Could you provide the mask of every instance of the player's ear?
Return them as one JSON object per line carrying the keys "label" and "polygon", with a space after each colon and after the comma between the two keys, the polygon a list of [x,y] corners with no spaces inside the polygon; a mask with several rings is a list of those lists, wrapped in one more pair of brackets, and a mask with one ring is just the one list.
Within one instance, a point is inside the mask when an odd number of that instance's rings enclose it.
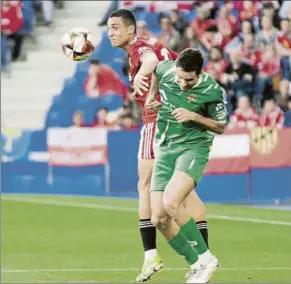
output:
{"label": "player's ear", "polygon": [[134,25],[130,25],[128,28],[128,30],[130,34],[134,34],[135,32],[135,26]]}

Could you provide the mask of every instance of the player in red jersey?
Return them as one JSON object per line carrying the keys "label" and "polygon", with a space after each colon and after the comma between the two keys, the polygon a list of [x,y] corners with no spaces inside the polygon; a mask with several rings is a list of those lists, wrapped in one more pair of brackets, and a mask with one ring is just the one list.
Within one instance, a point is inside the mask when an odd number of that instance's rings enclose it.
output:
{"label": "player in red jersey", "polygon": [[[143,127],[141,131],[141,135],[138,158],[138,168],[139,180],[138,184],[140,231],[145,253],[145,259],[141,274],[136,278],[137,282],[142,282],[146,281],[156,272],[163,268],[163,264],[157,253],[156,246],[156,229],[151,222],[150,197],[150,184],[154,160],[154,146],[155,124],[157,113],[149,110],[145,107],[146,100],[151,79],[151,75],[154,71],[159,61],[169,60],[175,60],[178,55],[171,50],[165,47],[154,38],[140,37],[136,35],[136,21],[132,12],[125,9],[121,9],[111,13],[107,24],[108,28],[108,33],[112,46],[121,48],[127,51],[130,66],[129,75],[136,99],[143,110]],[[185,204],[189,213],[196,221],[199,229],[206,243],[208,244],[208,235],[205,206],[194,191],[187,200]]]}

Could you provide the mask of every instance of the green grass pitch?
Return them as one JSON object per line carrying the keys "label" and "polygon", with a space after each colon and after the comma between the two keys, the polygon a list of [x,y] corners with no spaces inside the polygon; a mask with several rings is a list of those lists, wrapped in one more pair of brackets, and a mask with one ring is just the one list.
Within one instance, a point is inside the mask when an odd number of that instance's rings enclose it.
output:
{"label": "green grass pitch", "polygon": [[[1,279],[3,283],[12,282],[22,283],[37,282],[133,282],[141,267],[143,259],[143,252],[140,240],[138,225],[137,200],[78,197],[48,196],[30,196],[12,195],[2,197],[2,244]],[[210,246],[221,262],[221,267],[212,278],[210,282],[270,282],[291,282],[291,211],[267,210],[241,206],[219,205],[208,205],[209,221]],[[185,282],[184,275],[187,271],[187,264],[183,259],[175,254],[163,238],[159,235],[158,244],[159,251],[166,268],[152,278],[151,282]]]}

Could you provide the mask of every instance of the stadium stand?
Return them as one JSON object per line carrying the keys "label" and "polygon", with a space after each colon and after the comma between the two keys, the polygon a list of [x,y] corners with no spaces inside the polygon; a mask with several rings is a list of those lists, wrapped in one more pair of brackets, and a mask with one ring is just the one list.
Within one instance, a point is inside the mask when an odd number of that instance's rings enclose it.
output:
{"label": "stadium stand", "polygon": [[[132,92],[129,85],[127,56],[123,50],[111,46],[104,23],[112,5],[106,13],[103,1],[67,1],[64,9],[54,10],[52,23],[47,23],[42,15],[42,7],[36,7],[32,1],[24,1],[23,12],[23,26],[20,31],[24,36],[23,53],[27,55],[24,61],[10,62],[11,55],[10,44],[4,35],[1,39],[1,68],[4,69],[2,83],[2,137],[6,176],[5,185],[7,192],[69,193],[74,194],[117,194],[127,191],[136,196],[137,168],[136,161],[141,113],[135,102],[130,96]],[[228,113],[231,120],[231,131],[240,128],[262,126],[290,127],[290,81],[291,29],[290,20],[286,20],[286,2],[273,1],[255,2],[251,4],[247,1],[203,1],[204,5],[199,5],[200,1],[195,1],[189,7],[189,1],[179,1],[164,5],[160,5],[162,1],[153,1],[158,5],[145,5],[145,1],[125,1],[135,13],[139,22],[144,21],[149,31],[157,37],[161,32],[160,19],[167,16],[175,23],[172,28],[179,25],[172,9],[178,10],[185,24],[180,35],[181,50],[187,47],[200,47],[205,55],[205,69],[214,76],[225,89]],[[49,158],[48,139],[51,128],[63,127],[65,137],[72,127],[98,126],[98,112],[105,108],[109,111],[106,115],[108,129],[113,130],[108,132],[108,163],[103,167],[77,167],[84,175],[81,180],[75,183],[73,169],[62,164],[55,167],[48,164]],[[277,198],[284,200],[290,197],[290,167],[281,166],[285,162],[284,147],[281,152],[273,155],[280,166],[270,169],[270,176],[282,175],[278,179],[280,191],[273,191],[273,184],[261,179],[266,173],[261,169],[230,175],[209,175],[202,184],[202,197],[209,201],[238,202],[248,202],[252,200],[273,200]],[[126,96],[113,92],[106,93],[99,97],[88,97],[84,88],[91,60],[97,60],[114,70],[129,90]],[[89,60],[78,63],[68,60],[61,51],[60,38],[68,29],[76,26],[85,27],[91,31],[96,42],[95,50]],[[278,133],[272,130],[273,136],[269,143],[258,145],[265,151],[272,151],[279,141],[288,141],[289,130]],[[266,42],[276,42],[274,51],[261,43]],[[264,31],[260,29],[263,15],[273,19],[262,24]],[[95,173],[97,177],[85,179],[86,171]],[[264,136],[263,130],[255,130],[254,134]],[[259,96],[256,91],[257,83],[261,86]],[[264,64],[271,58],[276,60],[271,64]],[[237,192],[232,189],[233,183],[238,185]],[[214,195],[212,188],[221,187]],[[285,19],[280,21],[279,30],[277,26],[281,16]],[[243,55],[236,59],[238,50]],[[273,167],[273,161],[269,161],[269,167]],[[110,165],[110,177],[108,173],[107,165]],[[232,142],[230,146],[240,145]],[[248,186],[255,182],[252,189]],[[27,174],[32,179],[27,181]],[[123,7],[124,1],[119,3]],[[127,163],[125,168],[123,161]]]}
{"label": "stadium stand", "polygon": [[[203,6],[193,0],[196,9],[180,10],[180,15],[183,20],[183,24],[188,23],[188,29],[184,27],[185,32],[180,36],[181,46],[177,48],[181,50],[186,47],[196,47],[198,43],[206,55],[206,70],[216,77],[215,70],[219,70],[219,82],[226,89],[229,115],[236,109],[238,96],[249,95],[252,104],[258,113],[262,113],[264,100],[274,96],[283,111],[287,110],[287,99],[289,95],[290,71],[288,57],[291,52],[291,43],[290,38],[291,26],[288,20],[284,27],[284,20],[279,21],[280,30],[274,27],[272,22],[277,23],[280,9],[279,1],[265,1],[264,4],[258,2],[254,4],[240,3],[232,3],[232,1],[208,1]],[[179,37],[174,27],[178,25],[173,9],[179,7],[179,0],[176,7],[172,5],[165,7],[141,4],[136,1],[126,1],[135,3],[127,4],[136,14],[137,19],[146,23],[148,31],[157,36],[161,33],[160,20],[166,16],[172,23],[172,29],[167,33],[175,32],[175,37]],[[77,63],[76,71],[72,78],[67,79],[60,94],[61,100],[53,100],[48,114],[49,118],[55,103],[60,108],[62,101],[65,110],[68,101],[72,102],[72,98],[83,97],[80,107],[76,102],[70,111],[70,115],[79,108],[86,112],[86,104],[91,107],[89,98],[85,99],[81,86],[85,80],[88,70],[88,62]],[[125,84],[129,85],[124,64],[126,56],[122,50],[112,48],[105,30],[103,31],[99,43],[90,59],[99,59],[101,63],[112,67],[118,74]],[[261,39],[266,34],[266,42],[272,44],[272,38],[267,36],[268,31],[274,33],[274,40],[278,43],[275,49],[270,50],[268,44],[261,44]],[[222,51],[223,60],[217,60],[207,56],[214,47]],[[47,120],[46,127],[64,125],[61,113],[59,119]],[[248,45],[244,43],[244,37],[249,38],[248,34],[252,35],[253,40]],[[271,16],[270,28],[267,23],[258,24],[265,18]],[[250,76],[245,75],[252,65],[256,64],[256,68],[252,70]],[[189,41],[189,28],[194,35]],[[270,58],[274,59],[272,63],[268,63]],[[105,105],[111,110],[110,103]],[[64,110],[63,117],[68,115]],[[243,28],[247,25],[246,20],[250,27]],[[96,102],[96,108],[101,104]]]}

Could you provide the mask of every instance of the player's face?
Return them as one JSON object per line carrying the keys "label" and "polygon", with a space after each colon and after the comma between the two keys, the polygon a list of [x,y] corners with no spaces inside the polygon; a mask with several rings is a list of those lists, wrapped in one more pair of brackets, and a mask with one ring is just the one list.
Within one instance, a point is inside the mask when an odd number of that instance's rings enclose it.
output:
{"label": "player's face", "polygon": [[188,90],[192,88],[198,81],[198,77],[195,71],[191,72],[185,72],[182,68],[178,67],[176,70],[177,77],[177,81],[179,85],[181,90]]}
{"label": "player's face", "polygon": [[123,21],[122,18],[118,17],[109,18],[109,19],[107,23],[108,31],[108,35],[110,40],[113,47],[123,47],[129,44],[129,42],[131,39],[131,37],[134,33],[134,26],[126,26]]}

